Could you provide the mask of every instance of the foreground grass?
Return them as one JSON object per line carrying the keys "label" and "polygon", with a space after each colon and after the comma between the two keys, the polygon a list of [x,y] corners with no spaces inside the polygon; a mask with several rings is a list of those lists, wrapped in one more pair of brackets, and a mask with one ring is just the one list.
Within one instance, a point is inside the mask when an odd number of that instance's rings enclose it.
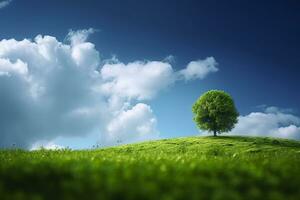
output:
{"label": "foreground grass", "polygon": [[147,142],[104,149],[73,151],[68,150],[52,151],[43,150],[30,152],[18,150],[8,150],[0,151],[0,199],[145,199],[273,199],[300,199],[300,142],[265,138],[229,137],[191,137]]}

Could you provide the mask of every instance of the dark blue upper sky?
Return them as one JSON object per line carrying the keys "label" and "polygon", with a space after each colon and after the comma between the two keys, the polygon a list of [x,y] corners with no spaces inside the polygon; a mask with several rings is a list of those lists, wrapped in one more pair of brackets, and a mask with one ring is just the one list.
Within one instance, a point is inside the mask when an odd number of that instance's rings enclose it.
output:
{"label": "dark blue upper sky", "polygon": [[[164,92],[150,103],[159,120],[159,126],[162,131],[175,135],[184,132],[194,132],[191,119],[191,105],[202,92],[211,89],[223,89],[232,95],[241,114],[246,114],[256,109],[255,107],[262,104],[294,109],[299,111],[300,93],[299,95],[300,55],[299,47],[300,43],[300,1],[294,0],[267,0],[263,1],[243,0],[218,1],[214,0],[201,1],[197,0],[174,1],[150,0],[103,0],[97,1],[53,0],[49,1],[31,0],[14,0],[8,7],[0,10],[0,39],[7,38],[33,38],[38,34],[44,34],[56,36],[59,40],[63,40],[70,29],[74,30],[92,27],[99,30],[88,39],[94,43],[102,59],[107,59],[116,54],[124,63],[139,59],[161,60],[170,55],[176,56],[174,65],[176,69],[182,68],[191,60],[213,56],[219,64],[219,72],[212,75],[203,80],[195,81],[191,84],[180,83]],[[182,120],[182,125],[178,124],[175,131],[171,124],[167,126],[163,125],[171,115],[175,121]],[[183,119],[176,115],[187,116]]]}

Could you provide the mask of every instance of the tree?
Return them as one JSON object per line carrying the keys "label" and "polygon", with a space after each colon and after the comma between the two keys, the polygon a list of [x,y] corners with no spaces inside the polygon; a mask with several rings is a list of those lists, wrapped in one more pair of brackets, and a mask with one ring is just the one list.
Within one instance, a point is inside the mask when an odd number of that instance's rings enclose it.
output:
{"label": "tree", "polygon": [[236,119],[239,115],[237,110],[234,104],[234,102],[231,96],[223,91],[217,90],[211,90],[201,95],[195,103],[192,108],[194,115],[194,120],[199,128],[203,130],[207,130],[213,132],[215,136],[223,132],[227,132],[233,129],[238,120]]}

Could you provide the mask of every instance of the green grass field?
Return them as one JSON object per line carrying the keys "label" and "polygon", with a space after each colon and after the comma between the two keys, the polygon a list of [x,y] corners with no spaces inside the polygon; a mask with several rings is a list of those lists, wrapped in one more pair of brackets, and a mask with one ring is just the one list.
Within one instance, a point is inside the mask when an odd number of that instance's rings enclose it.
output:
{"label": "green grass field", "polygon": [[186,138],[168,139],[95,150],[62,150],[52,151],[42,150],[33,152],[18,150],[0,150],[0,199],[137,199],[141,200],[148,199],[163,199],[167,200],[176,199],[270,199],[300,199],[300,143],[295,141],[265,138],[235,137],[190,137]]}

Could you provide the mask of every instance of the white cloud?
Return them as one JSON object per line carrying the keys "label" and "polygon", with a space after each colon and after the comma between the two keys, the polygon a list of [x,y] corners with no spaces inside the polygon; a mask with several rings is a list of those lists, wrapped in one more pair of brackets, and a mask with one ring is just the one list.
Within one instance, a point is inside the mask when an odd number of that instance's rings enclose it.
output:
{"label": "white cloud", "polygon": [[105,94],[112,95],[112,94],[131,99],[146,100],[152,99],[160,91],[166,88],[174,83],[183,79],[187,80],[198,79],[202,79],[210,73],[218,71],[217,64],[213,57],[209,57],[203,60],[191,61],[186,68],[176,72],[173,69],[170,63],[174,57],[170,56],[162,61],[137,61],[126,64],[118,61],[115,57],[112,60],[105,63],[101,70],[101,75],[105,83],[100,88]]}
{"label": "white cloud", "polygon": [[174,82],[173,71],[172,67],[169,63],[158,61],[148,61],[144,62],[140,61],[130,63],[126,64],[118,62],[119,63],[108,63],[103,66],[101,70],[101,75],[105,83],[102,85],[101,89],[104,93],[109,95],[114,94],[123,97],[127,97],[131,99],[145,100],[152,99],[160,90],[164,89]]}
{"label": "white cloud", "polygon": [[5,75],[9,76],[13,73],[21,74],[22,75],[26,75],[28,71],[27,64],[18,59],[13,63],[8,59],[4,59],[0,58],[0,77],[1,75]]}
{"label": "white cloud", "polygon": [[281,127],[276,130],[275,130],[273,134],[277,136],[278,137],[287,138],[296,139],[300,139],[300,127],[295,125],[288,125],[290,126],[282,127]]}
{"label": "white cloud", "polygon": [[[0,95],[1,101],[0,108],[1,114],[0,119],[1,135],[0,146],[4,147],[11,146],[12,142],[21,147],[27,147],[34,142],[38,140],[50,140],[60,135],[69,136],[83,136],[96,130],[100,131],[105,110],[104,101],[100,93],[92,90],[92,87],[101,83],[101,78],[99,74],[96,70],[100,62],[99,53],[92,44],[81,40],[75,44],[65,44],[58,41],[55,37],[38,35],[33,41],[26,39],[19,41],[12,39],[0,41],[0,71],[2,75],[0,78]],[[89,31],[83,31],[72,35],[86,34],[80,38],[87,38]],[[80,52],[74,56],[75,51]],[[87,112],[92,109],[94,112]]]}
{"label": "white cloud", "polygon": [[53,143],[55,142],[49,141],[51,142],[43,141],[38,141],[31,145],[30,150],[31,151],[39,150],[43,149],[50,150],[60,150],[65,148],[66,147]]}
{"label": "white cloud", "polygon": [[13,0],[3,0],[5,1],[1,1],[0,4],[0,9],[5,7],[9,5],[12,1]]}
{"label": "white cloud", "polygon": [[[158,138],[159,132],[156,127],[157,121],[150,106],[140,102],[152,99],[161,91],[178,81],[178,72],[174,72],[170,62],[170,58],[163,61],[136,61],[125,64],[114,58],[106,61],[101,69],[100,53],[96,49],[94,44],[86,41],[89,35],[95,31],[93,28],[88,30],[70,31],[64,43],[59,41],[55,37],[38,35],[33,39],[24,39],[20,41],[13,39],[4,39],[0,41],[0,110],[1,114],[0,119],[1,135],[0,147],[8,147],[15,143],[19,147],[30,147],[38,141],[50,141],[58,137],[75,137],[98,133],[105,144],[114,143],[118,140],[129,142],[145,139]],[[195,78],[203,78],[205,75],[191,75]],[[185,69],[189,71],[190,65]],[[209,63],[213,61],[202,61]],[[211,60],[210,57],[204,60]]]}
{"label": "white cloud", "polygon": [[214,58],[212,57],[207,57],[207,58],[203,60],[191,61],[187,66],[185,69],[179,71],[179,76],[182,76],[185,80],[202,79],[206,77],[209,73],[213,73],[218,71],[218,68],[216,67],[218,64]]}
{"label": "white cloud", "polygon": [[90,29],[84,29],[75,31],[71,30],[70,30],[66,38],[66,39],[70,41],[73,46],[80,44],[85,43],[89,35],[94,33],[95,31],[96,33],[96,30],[92,28],[88,28]]}
{"label": "white cloud", "polygon": [[280,109],[276,107],[268,107],[262,112],[253,112],[249,114],[244,116],[240,116],[238,123],[234,129],[232,130],[230,134],[244,135],[265,136],[285,138],[294,139],[300,139],[300,119],[299,117],[289,113],[287,113],[282,111],[286,109]]}
{"label": "white cloud", "polygon": [[294,112],[294,110],[290,108],[280,108],[273,106],[268,106],[270,107],[266,106],[259,106],[267,113],[285,113],[290,114]]}
{"label": "white cloud", "polygon": [[139,103],[131,108],[122,110],[118,113],[115,116],[108,124],[107,129],[108,137],[105,139],[110,143],[115,142],[117,139],[123,142],[130,141],[135,141],[158,138],[159,133],[156,127],[157,121],[149,105],[143,104],[144,103]]}

